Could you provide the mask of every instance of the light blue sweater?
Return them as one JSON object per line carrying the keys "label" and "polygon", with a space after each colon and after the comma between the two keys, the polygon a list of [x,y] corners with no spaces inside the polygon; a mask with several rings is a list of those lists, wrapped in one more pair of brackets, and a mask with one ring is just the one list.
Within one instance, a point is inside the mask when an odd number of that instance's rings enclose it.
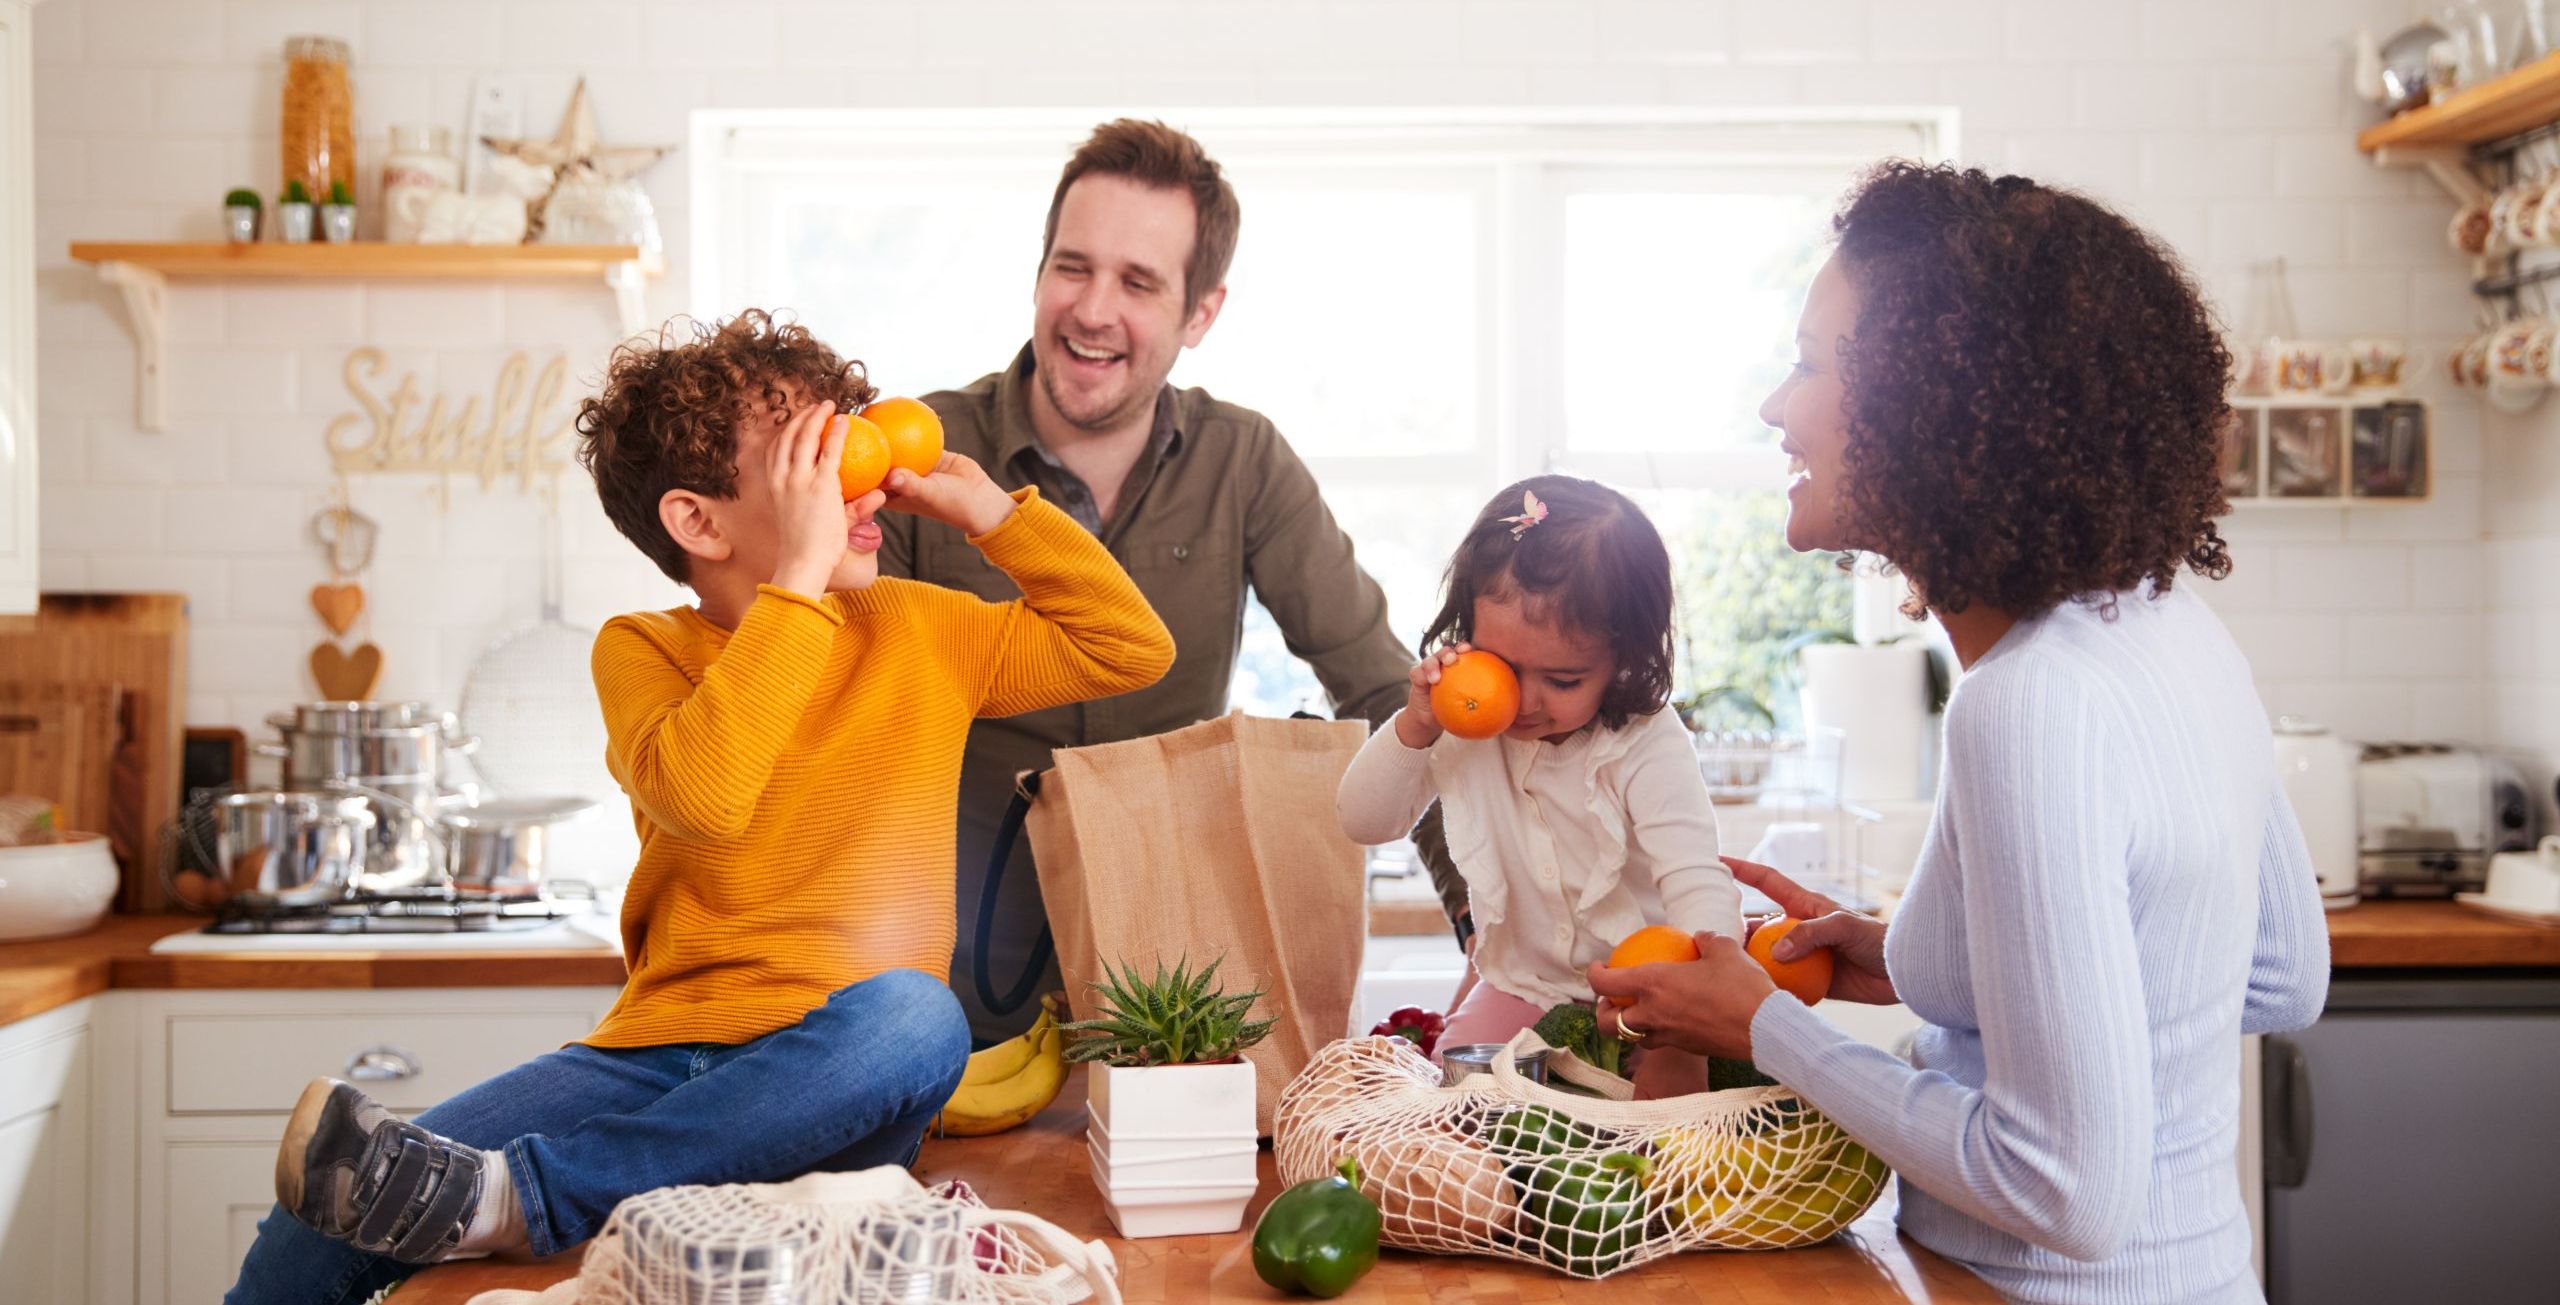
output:
{"label": "light blue sweater", "polygon": [[1923,1021],[1908,1062],[1853,1040],[1783,993],[1762,1005],[1751,1026],[1756,1062],[1823,1110],[1899,1172],[1902,1229],[2018,1301],[2146,1304],[2261,1300],[2251,1265],[2251,1239],[2235,1174],[2241,1034],[2302,1028],[2320,1013],[2328,981],[2327,935],[2306,847],[2274,770],[2270,729],[2243,656],[2204,602],[2183,586],[2163,597],[2119,594],[2113,621],[2077,602],[2017,625],[1967,672],[1947,709],[1944,776],[1927,844],[1886,936],[1887,968],[1902,998]]}

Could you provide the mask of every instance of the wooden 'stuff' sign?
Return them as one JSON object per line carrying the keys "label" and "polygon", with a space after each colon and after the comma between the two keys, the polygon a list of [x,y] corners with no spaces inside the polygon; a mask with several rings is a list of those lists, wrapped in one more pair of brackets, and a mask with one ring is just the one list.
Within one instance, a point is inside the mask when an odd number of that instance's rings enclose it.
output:
{"label": "wooden 'stuff' sign", "polygon": [[323,433],[335,470],[343,474],[413,472],[475,476],[483,490],[510,476],[524,489],[533,490],[565,467],[571,415],[558,404],[568,381],[567,355],[555,355],[528,384],[529,360],[524,352],[513,353],[500,368],[484,414],[480,397],[465,399],[456,410],[444,394],[422,400],[413,373],[404,374],[385,398],[375,387],[386,362],[381,351],[368,347],[350,352],[342,368],[346,387],[363,411],[335,416]]}

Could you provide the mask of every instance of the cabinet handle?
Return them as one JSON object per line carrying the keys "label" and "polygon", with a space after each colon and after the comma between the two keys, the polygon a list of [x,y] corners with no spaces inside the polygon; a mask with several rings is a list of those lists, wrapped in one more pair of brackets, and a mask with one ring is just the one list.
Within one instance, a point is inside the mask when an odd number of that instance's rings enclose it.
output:
{"label": "cabinet handle", "polygon": [[2311,1077],[2307,1061],[2298,1045],[2280,1037],[2268,1036],[2263,1045],[2262,1092],[2265,1127],[2265,1179],[2270,1187],[2287,1189],[2300,1188],[2308,1177],[2314,1142],[2314,1115]]}
{"label": "cabinet handle", "polygon": [[413,1053],[387,1044],[365,1048],[351,1057],[345,1068],[346,1077],[355,1082],[382,1082],[412,1079],[422,1073],[422,1067]]}

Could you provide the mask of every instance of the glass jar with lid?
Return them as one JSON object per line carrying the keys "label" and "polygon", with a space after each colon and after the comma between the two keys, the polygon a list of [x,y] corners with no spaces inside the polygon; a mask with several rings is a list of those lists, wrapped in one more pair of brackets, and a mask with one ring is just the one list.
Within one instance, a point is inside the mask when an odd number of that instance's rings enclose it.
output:
{"label": "glass jar with lid", "polygon": [[460,164],[451,149],[451,133],[444,126],[394,126],[390,132],[391,152],[383,164],[381,202],[387,241],[416,242],[427,206],[436,195],[460,191]]}
{"label": "glass jar with lid", "polygon": [[348,72],[349,48],[344,40],[319,36],[295,36],[285,42],[286,67],[281,103],[280,132],[281,185],[300,181],[315,201],[329,196],[333,182],[343,184],[351,194],[355,185],[355,151],[353,142],[352,95]]}

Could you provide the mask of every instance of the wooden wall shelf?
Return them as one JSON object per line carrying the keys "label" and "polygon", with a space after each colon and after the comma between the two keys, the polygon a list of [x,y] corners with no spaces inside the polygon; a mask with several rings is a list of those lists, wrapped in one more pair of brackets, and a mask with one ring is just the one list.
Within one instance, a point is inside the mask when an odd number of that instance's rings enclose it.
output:
{"label": "wooden wall shelf", "polygon": [[2470,145],[2510,136],[2560,120],[2560,53],[2555,53],[2490,81],[2459,92],[2443,101],[2398,115],[2363,131],[2358,138],[2359,148],[2368,153],[2393,148]]}
{"label": "wooden wall shelf", "polygon": [[283,244],[74,242],[71,257],[97,266],[100,277],[123,293],[136,339],[138,424],[148,431],[165,430],[164,368],[167,281],[172,280],[531,280],[600,279],[615,296],[621,327],[627,335],[644,329],[642,289],[646,279],[663,271],[662,259],[634,245],[428,245],[381,242]]}

